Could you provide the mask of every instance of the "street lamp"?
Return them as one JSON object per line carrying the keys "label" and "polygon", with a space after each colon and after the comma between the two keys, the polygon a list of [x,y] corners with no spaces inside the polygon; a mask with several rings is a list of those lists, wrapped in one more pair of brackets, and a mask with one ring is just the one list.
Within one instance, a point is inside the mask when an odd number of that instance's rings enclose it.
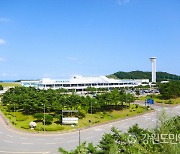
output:
{"label": "street lamp", "polygon": [[[15,102],[13,105],[14,111],[14,116],[13,114],[14,118],[14,126],[15,124]],[[8,107],[10,104],[7,104]]]}
{"label": "street lamp", "polygon": [[78,124],[78,126],[72,125],[70,126],[75,127],[78,132],[78,136],[79,140],[78,138],[79,143],[79,147],[81,143],[81,136],[80,138],[81,133],[80,135],[80,129]]}
{"label": "street lamp", "polygon": [[44,105],[44,132],[45,130],[45,103],[41,105]]}
{"label": "street lamp", "polygon": [[92,100],[91,102],[91,120],[89,120],[90,126],[92,125]]}
{"label": "street lamp", "polygon": [[92,115],[92,100],[91,102],[91,117]]}
{"label": "street lamp", "polygon": [[15,124],[15,102],[14,104],[14,126]]}
{"label": "street lamp", "polygon": [[79,147],[80,145],[80,129],[78,129],[79,133]]}

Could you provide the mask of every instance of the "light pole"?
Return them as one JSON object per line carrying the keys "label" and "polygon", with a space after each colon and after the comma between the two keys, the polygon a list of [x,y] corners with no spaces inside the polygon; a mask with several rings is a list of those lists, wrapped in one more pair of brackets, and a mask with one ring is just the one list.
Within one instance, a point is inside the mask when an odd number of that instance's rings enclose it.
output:
{"label": "light pole", "polygon": [[78,130],[79,132],[79,147],[80,145],[80,129]]}
{"label": "light pole", "polygon": [[[14,123],[15,126],[15,102],[13,105],[14,111],[14,116],[13,114],[14,120],[14,121],[11,122]],[[7,104],[7,106],[12,106],[11,105],[11,104]],[[12,107],[10,107],[10,108],[11,108]]]}
{"label": "light pole", "polygon": [[76,127],[76,130],[78,130],[78,135],[79,147],[81,143],[81,141],[80,134],[81,136],[80,131],[79,124],[78,126],[72,125],[70,126],[75,127]]}
{"label": "light pole", "polygon": [[91,117],[92,115],[92,100],[91,102]]}
{"label": "light pole", "polygon": [[90,124],[91,127],[92,123],[92,100],[91,103],[91,120],[89,120]]}
{"label": "light pole", "polygon": [[14,126],[15,124],[15,102],[14,104]]}
{"label": "light pole", "polygon": [[44,132],[45,130],[45,103],[41,105],[44,105]]}

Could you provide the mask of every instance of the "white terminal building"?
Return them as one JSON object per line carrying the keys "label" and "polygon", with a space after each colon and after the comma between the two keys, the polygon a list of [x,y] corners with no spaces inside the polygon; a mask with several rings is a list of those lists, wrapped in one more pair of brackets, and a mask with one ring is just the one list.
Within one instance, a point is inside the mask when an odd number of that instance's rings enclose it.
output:
{"label": "white terminal building", "polygon": [[85,91],[87,87],[94,87],[98,89],[99,88],[107,88],[110,90],[114,88],[127,87],[133,87],[141,85],[149,85],[149,79],[111,79],[106,77],[106,76],[91,77],[77,76],[72,77],[74,78],[69,79],[61,80],[63,79],[54,80],[56,79],[44,78],[43,79],[36,81],[21,81],[21,85],[27,87],[33,87],[41,89],[46,89],[44,90],[51,89],[58,89],[63,88],[68,90],[71,91],[74,89],[76,91]]}

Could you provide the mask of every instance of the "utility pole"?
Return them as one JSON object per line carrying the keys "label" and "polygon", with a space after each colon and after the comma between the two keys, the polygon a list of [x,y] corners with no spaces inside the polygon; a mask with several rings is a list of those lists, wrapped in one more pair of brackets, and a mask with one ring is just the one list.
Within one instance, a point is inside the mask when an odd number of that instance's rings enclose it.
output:
{"label": "utility pole", "polygon": [[79,147],[80,145],[80,129],[78,130],[79,132]]}
{"label": "utility pole", "polygon": [[92,100],[91,102],[91,126],[92,124]]}
{"label": "utility pole", "polygon": [[91,117],[92,115],[92,100],[91,102]]}
{"label": "utility pole", "polygon": [[45,130],[45,103],[43,104],[44,106],[44,132]]}
{"label": "utility pole", "polygon": [[15,124],[15,102],[14,104],[14,126]]}

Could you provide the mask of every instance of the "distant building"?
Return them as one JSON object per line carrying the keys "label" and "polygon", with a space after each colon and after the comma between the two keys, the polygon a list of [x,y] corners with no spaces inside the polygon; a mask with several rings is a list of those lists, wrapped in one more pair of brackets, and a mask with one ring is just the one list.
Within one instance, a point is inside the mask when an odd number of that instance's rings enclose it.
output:
{"label": "distant building", "polygon": [[168,83],[170,81],[161,81],[161,83]]}
{"label": "distant building", "polygon": [[119,80],[115,79],[110,79],[105,76],[93,77],[75,76],[73,78],[66,80],[68,79],[62,80],[58,80],[47,78],[43,78],[42,80],[36,81],[21,81],[21,85],[27,87],[33,87],[41,89],[58,89],[62,88],[66,89],[70,91],[73,89],[76,91],[83,91],[88,87],[102,88],[106,88],[110,89],[124,87],[133,87],[141,85],[145,84],[143,83],[149,84],[149,79],[139,79],[135,80],[131,79],[123,79]]}

